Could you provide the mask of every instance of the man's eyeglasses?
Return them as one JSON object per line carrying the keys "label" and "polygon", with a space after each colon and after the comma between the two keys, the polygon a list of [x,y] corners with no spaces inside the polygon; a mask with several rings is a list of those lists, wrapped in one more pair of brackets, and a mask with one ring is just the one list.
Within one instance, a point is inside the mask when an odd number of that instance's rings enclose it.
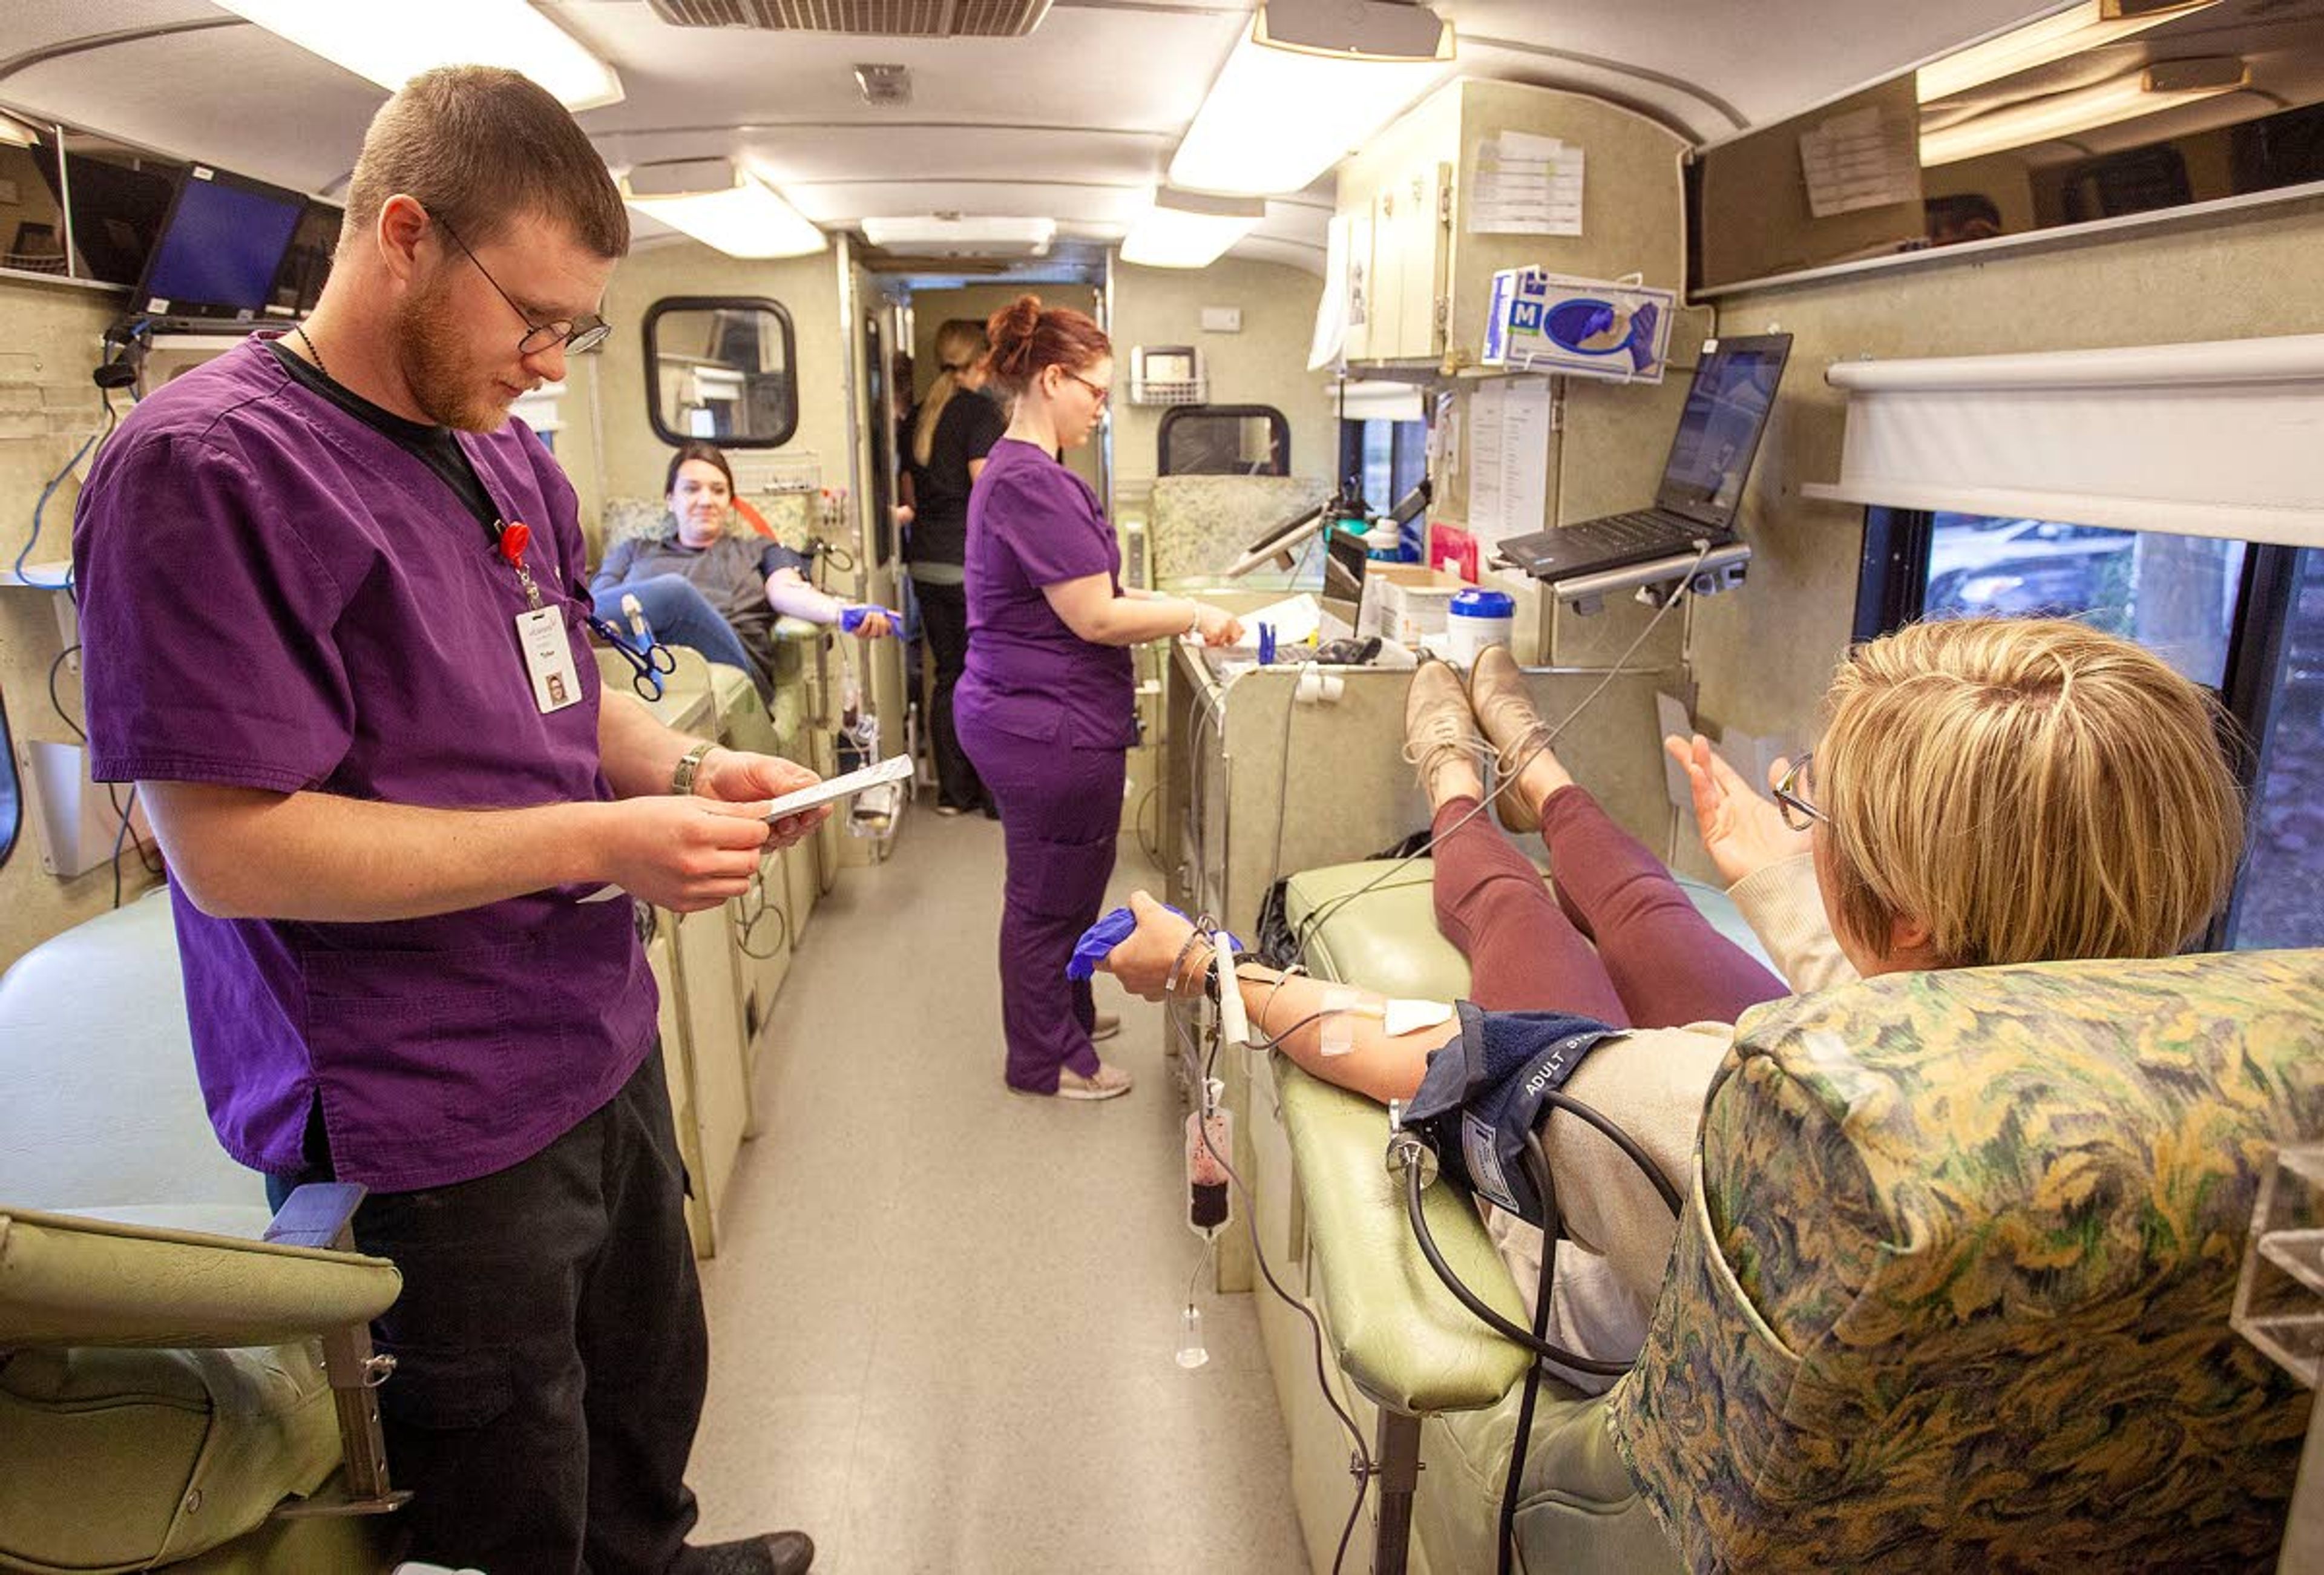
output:
{"label": "man's eyeglasses", "polygon": [[1111,387],[1097,384],[1061,367],[1066,376],[1090,391],[1094,397],[1096,405],[1105,407],[1110,400]]}
{"label": "man's eyeglasses", "polygon": [[593,313],[574,320],[560,319],[539,324],[501,287],[452,226],[438,216],[429,216],[463,253],[493,288],[529,327],[519,345],[519,355],[530,356],[563,344],[568,355],[586,354],[597,348],[612,332],[612,326]]}
{"label": "man's eyeglasses", "polygon": [[1801,790],[1812,756],[1804,752],[1790,768],[1775,787],[1775,795],[1784,824],[1794,832],[1809,831],[1814,823],[1831,824],[1829,815],[1804,797]]}

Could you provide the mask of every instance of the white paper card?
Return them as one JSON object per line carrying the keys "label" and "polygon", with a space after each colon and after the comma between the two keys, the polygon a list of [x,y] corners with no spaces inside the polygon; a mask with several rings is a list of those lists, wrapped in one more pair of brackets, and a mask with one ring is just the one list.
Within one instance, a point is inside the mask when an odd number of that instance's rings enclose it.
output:
{"label": "white paper card", "polygon": [[1800,134],[1800,151],[1812,214],[1819,219],[1861,210],[1923,200],[1916,128],[1900,118],[1886,115],[1878,106],[1871,106],[1825,120]]}
{"label": "white paper card", "polygon": [[518,615],[514,622],[539,710],[547,714],[577,703],[582,696],[562,612],[557,607],[543,607]]}
{"label": "white paper card", "polygon": [[1583,149],[1555,138],[1505,131],[1478,143],[1476,178],[1473,184],[1467,225],[1470,234],[1582,235],[1585,160]]}

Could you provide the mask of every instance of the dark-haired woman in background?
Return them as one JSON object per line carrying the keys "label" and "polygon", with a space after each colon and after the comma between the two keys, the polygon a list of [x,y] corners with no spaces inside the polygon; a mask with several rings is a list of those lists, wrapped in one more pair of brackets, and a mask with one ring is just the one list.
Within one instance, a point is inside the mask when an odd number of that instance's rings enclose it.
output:
{"label": "dark-haired woman in background", "polygon": [[988,343],[984,325],[971,319],[952,319],[941,325],[934,340],[940,370],[918,411],[909,447],[915,467],[915,511],[907,557],[935,669],[929,713],[941,815],[987,808],[985,789],[957,736],[954,715],[954,691],[964,670],[970,640],[964,559],[969,495],[989,453],[1009,425],[1000,403],[985,396]]}
{"label": "dark-haired woman in background", "polygon": [[[669,463],[665,489],[672,525],[661,538],[625,539],[609,551],[591,582],[593,603],[599,616],[617,620],[623,592],[639,595],[645,616],[667,643],[696,645],[714,659],[732,660],[714,639],[696,639],[678,624],[692,603],[684,587],[666,583],[673,577],[688,583],[737,636],[759,690],[771,703],[774,677],[774,624],[782,613],[823,625],[839,624],[851,604],[817,590],[807,581],[808,558],[769,538],[732,532],[734,491],[732,469],[722,451],[708,442],[693,439],[681,446]],[[885,612],[870,608],[855,624],[859,638],[876,639],[891,632]]]}
{"label": "dark-haired woman in background", "polygon": [[1215,606],[1122,589],[1120,549],[1093,491],[1055,456],[1088,439],[1111,395],[1111,343],[1091,317],[1026,296],[989,319],[990,375],[1012,401],[1010,426],[990,453],[968,498],[965,565],[971,641],[954,709],[959,737],[1001,814],[1008,861],[1000,952],[1008,1084],[1026,1093],[1101,1101],[1129,1091],[1129,1073],[1100,1061],[1091,1037],[1097,1020],[1088,983],[1068,982],[1064,971],[1080,935],[1097,918],[1113,864],[1125,780],[1125,754],[1137,734],[1130,645],[1185,634],[1224,645],[1240,637],[1238,621]]}

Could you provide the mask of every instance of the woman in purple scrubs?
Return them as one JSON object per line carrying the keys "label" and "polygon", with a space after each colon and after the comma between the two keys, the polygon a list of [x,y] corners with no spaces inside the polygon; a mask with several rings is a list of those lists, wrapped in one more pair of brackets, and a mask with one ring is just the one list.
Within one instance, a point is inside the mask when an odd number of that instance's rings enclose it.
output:
{"label": "woman in purple scrubs", "polygon": [[1099,1101],[1129,1091],[1130,1074],[1100,1060],[1090,1038],[1095,1018],[1089,983],[1067,981],[1064,971],[1080,935],[1097,918],[1113,864],[1125,780],[1125,752],[1138,739],[1130,645],[1185,634],[1219,646],[1240,639],[1240,624],[1218,607],[1122,589],[1119,545],[1093,490],[1054,456],[1087,440],[1105,407],[1113,374],[1110,342],[1091,317],[1026,296],[990,318],[991,376],[1013,401],[1010,426],[991,449],[969,496],[965,562],[971,642],[954,704],[957,735],[1001,812],[1008,861],[1000,948],[1008,1085],[1025,1093]]}

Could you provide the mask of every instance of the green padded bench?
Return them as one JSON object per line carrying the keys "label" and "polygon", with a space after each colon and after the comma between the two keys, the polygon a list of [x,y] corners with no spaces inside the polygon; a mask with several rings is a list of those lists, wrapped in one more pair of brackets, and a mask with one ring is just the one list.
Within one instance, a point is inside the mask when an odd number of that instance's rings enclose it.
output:
{"label": "green padded bench", "polygon": [[[2324,953],[2313,950],[1895,974],[1753,1008],[1709,1094],[1678,1242],[1636,1368],[1596,1399],[1545,1381],[1517,1507],[1518,1567],[1536,1574],[1679,1570],[2261,1568],[2273,1563],[2308,1422],[2308,1392],[2228,1330],[2228,1313],[2257,1187],[2275,1145],[2324,1134]],[[1383,1492],[1410,1487],[1409,1567],[1439,1575],[1490,1571],[1525,1358],[1461,1309],[1419,1255],[1385,1163],[1386,1111],[1274,1058],[1254,1084],[1252,1128],[1279,1111],[1282,1139],[1254,1131],[1253,1152],[1288,1177],[1307,1294],[1350,1388],[1375,1405]],[[1306,948],[1313,971],[1402,995],[1457,998],[1467,971],[1436,930],[1422,862],[1325,916]],[[1469,1202],[1440,1184],[1427,1203],[1447,1259],[1486,1301],[1514,1319],[1521,1303]],[[1313,1384],[1277,1378],[1311,1549],[1323,1490],[1348,1504],[1344,1463],[1299,1441],[1331,1436],[1294,1408],[1322,1405]],[[1380,870],[1377,864],[1314,870],[1293,880],[1286,911],[1293,927]],[[1382,1509],[1375,1537],[1375,1572],[1406,1569],[1403,1516]],[[1689,894],[1723,932],[1746,939],[1724,895],[1697,886]]]}
{"label": "green padded bench", "polygon": [[[1526,1358],[1452,1299],[1422,1256],[1406,1220],[1400,1180],[1384,1165],[1388,1132],[1385,1109],[1369,1098],[1327,1084],[1279,1058],[1273,1064],[1275,1098],[1289,1143],[1331,1352],[1353,1386],[1381,1409],[1381,1435],[1418,1431],[1422,1462],[1414,1512],[1426,1568],[1437,1574],[1493,1568],[1492,1545]],[[1314,974],[1404,997],[1452,1000],[1468,992],[1468,962],[1434,926],[1431,861],[1419,858],[1397,869],[1383,860],[1328,867],[1296,874],[1286,886],[1286,919],[1298,935],[1319,910],[1330,910],[1305,940],[1305,960]],[[1434,1239],[1462,1279],[1512,1322],[1526,1322],[1518,1293],[1471,1201],[1452,1188],[1432,1187],[1425,1203]],[[1553,1452],[1553,1438],[1574,1454],[1559,1480],[1602,1480],[1606,1507],[1635,1500],[1627,1475],[1595,1428],[1560,1429],[1560,1397],[1583,1420],[1603,1408],[1548,1383],[1537,1411],[1536,1451]],[[1673,1560],[1643,1511],[1634,1511],[1634,1537],[1611,1539],[1612,1561],[1566,1562],[1565,1570],[1650,1570]],[[1723,890],[1682,880],[1688,895],[1721,932],[1766,962],[1765,953]],[[1377,889],[1348,897],[1385,874]]]}

